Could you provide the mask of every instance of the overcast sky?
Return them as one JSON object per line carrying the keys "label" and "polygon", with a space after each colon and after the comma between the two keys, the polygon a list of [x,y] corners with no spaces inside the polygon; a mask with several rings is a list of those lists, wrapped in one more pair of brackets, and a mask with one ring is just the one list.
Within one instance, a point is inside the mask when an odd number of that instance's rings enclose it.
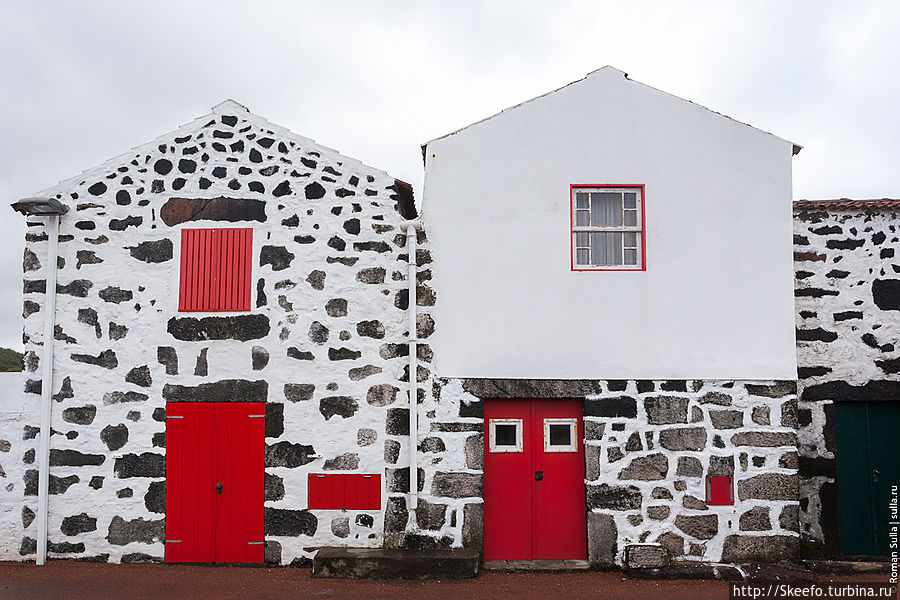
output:
{"label": "overcast sky", "polygon": [[[194,119],[228,97],[272,121],[412,183],[420,198],[423,175],[419,144],[580,78],[607,63],[628,73],[630,78],[701,104],[804,146],[794,161],[794,198],[900,197],[900,1],[635,1],[374,1],[134,2],[0,0],[0,117],[4,139],[0,147],[0,199],[8,205]],[[21,302],[24,219],[0,205],[0,237],[7,259],[0,264],[0,345],[21,349]]]}

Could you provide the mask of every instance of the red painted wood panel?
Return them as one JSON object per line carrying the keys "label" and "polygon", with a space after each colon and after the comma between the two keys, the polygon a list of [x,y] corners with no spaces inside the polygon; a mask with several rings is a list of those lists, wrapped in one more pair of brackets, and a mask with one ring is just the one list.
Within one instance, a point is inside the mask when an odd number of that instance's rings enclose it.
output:
{"label": "red painted wood panel", "polygon": [[321,474],[311,473],[308,477],[308,509],[381,510],[381,479],[380,474]]}
{"label": "red painted wood panel", "polygon": [[[484,409],[485,431],[484,508],[484,559],[491,560],[586,559],[586,526],[582,416],[582,402],[551,399],[519,400],[487,400]],[[490,423],[492,419],[522,419],[522,452],[490,452]],[[576,420],[573,452],[546,452],[544,445],[544,418]]]}
{"label": "red painted wood panel", "polygon": [[[543,472],[543,479],[534,483],[534,559],[586,559],[586,514],[585,499],[583,433],[582,424],[583,400],[546,399],[533,401],[532,438],[536,442],[532,444],[534,470]],[[546,452],[544,441],[545,434],[544,419],[576,419],[574,442],[576,447],[576,452]]]}
{"label": "red painted wood panel", "polygon": [[733,477],[729,476],[707,476],[706,481],[706,505],[734,505],[733,484]]}
{"label": "red painted wood panel", "polygon": [[251,285],[252,228],[225,228],[221,229],[182,229],[179,293],[179,311],[245,311],[251,308]]}
{"label": "red painted wood panel", "polygon": [[[486,401],[484,411],[485,428],[484,511],[484,560],[528,560],[533,558],[533,481],[531,429],[529,425],[531,416],[531,400],[508,400],[504,401]],[[521,419],[523,423],[523,452],[490,453],[490,419]]]}
{"label": "red painted wood panel", "polygon": [[[167,408],[167,441],[171,435],[172,445],[167,443],[166,562],[222,562],[229,563],[262,562],[264,553],[263,536],[264,464],[264,405],[259,403],[168,403]],[[215,487],[222,483],[221,494]]]}

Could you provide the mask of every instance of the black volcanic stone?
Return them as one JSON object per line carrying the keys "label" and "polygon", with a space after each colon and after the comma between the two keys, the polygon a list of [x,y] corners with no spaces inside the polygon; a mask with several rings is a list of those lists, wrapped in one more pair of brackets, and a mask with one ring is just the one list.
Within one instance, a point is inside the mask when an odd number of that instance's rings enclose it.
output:
{"label": "black volcanic stone", "polygon": [[96,224],[93,221],[86,220],[82,221],[75,222],[75,228],[80,230],[87,231],[91,231],[96,228]]}
{"label": "black volcanic stone", "polygon": [[346,396],[331,396],[320,399],[319,410],[326,420],[336,415],[345,418],[352,417],[357,411],[359,407],[357,401],[350,397]]}
{"label": "black volcanic stone", "polygon": [[[221,197],[203,199],[183,198],[171,198],[160,208],[160,217],[166,225],[171,227],[189,221],[205,220],[234,222],[243,221],[251,221],[266,222],[265,208],[266,203],[261,200],[242,199]],[[211,184],[207,179],[201,177],[200,184],[201,189],[207,189]]]}
{"label": "black volcanic stone", "polygon": [[197,164],[194,160],[183,158],[179,160],[178,166],[178,170],[183,173],[194,173],[196,169]]}
{"label": "black volcanic stone", "polygon": [[613,397],[615,398],[587,399],[584,402],[584,415],[598,417],[612,417],[635,418],[637,415],[637,402],[635,398],[625,396]]}
{"label": "black volcanic stone", "polygon": [[272,195],[276,197],[281,197],[292,193],[292,190],[290,186],[290,182],[288,180],[284,180],[276,186],[276,188],[272,191]]}
{"label": "black volcanic stone", "polygon": [[252,147],[249,153],[249,158],[251,162],[258,163],[262,162],[263,158],[260,152]]}
{"label": "black volcanic stone", "polygon": [[900,279],[889,279],[885,280],[877,279],[872,284],[872,291],[873,299],[877,307],[883,310],[900,310]]}
{"label": "black volcanic stone", "polygon": [[204,377],[208,375],[208,361],[207,356],[208,352],[208,348],[203,348],[200,352],[197,359],[195,366],[194,375]]}
{"label": "black volcanic stone", "polygon": [[157,347],[157,359],[160,364],[165,366],[165,371],[167,375],[178,375],[178,358],[175,348],[171,347]]}
{"label": "black volcanic stone", "polygon": [[102,182],[98,182],[91,185],[88,189],[89,193],[94,196],[99,196],[107,191],[107,186]]}
{"label": "black volcanic stone", "polygon": [[115,231],[123,231],[129,227],[139,227],[143,222],[143,218],[139,216],[130,216],[123,219],[112,219],[109,224],[109,229]]}
{"label": "black volcanic stone", "polygon": [[[49,494],[56,495],[65,493],[71,486],[80,481],[78,475],[72,475],[64,477],[60,477],[49,474]],[[38,470],[26,470],[24,477],[24,495],[29,496],[38,496]]]}
{"label": "black volcanic stone", "polygon": [[315,356],[311,352],[307,351],[302,351],[295,347],[289,347],[287,351],[287,356],[294,359],[299,360],[314,360]]}
{"label": "black volcanic stone", "polygon": [[346,243],[343,239],[338,236],[333,236],[328,240],[327,245],[332,248],[339,251],[343,251],[346,247]]}
{"label": "black volcanic stone", "polygon": [[307,199],[317,199],[322,198],[325,194],[325,189],[317,182],[312,182],[305,187],[305,195]]}
{"label": "black volcanic stone", "polygon": [[368,337],[376,339],[382,339],[385,335],[385,329],[381,322],[377,320],[373,320],[369,321],[362,321],[357,324],[356,329],[359,336]]}
{"label": "black volcanic stone", "polygon": [[343,229],[348,233],[354,235],[358,235],[360,231],[360,220],[357,218],[353,218],[348,220],[343,223]]}
{"label": "black volcanic stone", "polygon": [[276,438],[281,436],[284,431],[284,405],[280,403],[275,403],[267,402],[265,408],[265,438]]}
{"label": "black volcanic stone", "polygon": [[119,450],[127,443],[129,435],[127,425],[121,424],[116,426],[108,425],[100,432],[100,439],[107,447],[111,451]]}
{"label": "black volcanic stone", "polygon": [[372,251],[382,253],[390,251],[390,246],[386,243],[382,241],[369,241],[367,242],[354,242],[353,245],[354,250],[359,251]]}
{"label": "black volcanic stone", "polygon": [[165,175],[169,173],[172,169],[172,164],[170,160],[164,159],[158,159],[154,164],[154,171],[161,175]]}
{"label": "black volcanic stone", "polygon": [[77,515],[66,517],[63,520],[60,529],[62,533],[68,536],[74,536],[83,533],[97,530],[97,519],[89,516],[85,513],[81,513]]}
{"label": "black volcanic stone", "polygon": [[854,386],[845,381],[833,381],[807,387],[802,392],[801,399],[805,401],[812,401],[831,400],[835,402],[862,401],[876,402],[881,401],[900,401],[900,381],[880,380],[874,380],[860,386]]}
{"label": "black volcanic stone", "polygon": [[837,334],[823,329],[824,328],[817,328],[813,329],[796,329],[796,337],[797,341],[816,341],[831,342],[837,339]]}
{"label": "black volcanic stone", "polygon": [[252,349],[252,354],[251,358],[252,362],[252,368],[256,371],[261,370],[267,366],[270,358],[269,352],[263,346],[254,346]]}
{"label": "black volcanic stone", "polygon": [[57,284],[57,293],[77,297],[83,298],[87,297],[89,291],[94,284],[88,280],[76,279],[65,285]]}
{"label": "black volcanic stone", "polygon": [[149,484],[147,492],[144,497],[144,502],[145,506],[149,512],[160,514],[164,514],[166,509],[166,481],[154,481]]}
{"label": "black volcanic stone", "polygon": [[337,299],[332,299],[327,302],[325,308],[327,314],[332,317],[337,317],[346,316],[348,313],[348,304],[346,299],[336,298]]}
{"label": "black volcanic stone", "polygon": [[109,336],[110,340],[120,340],[124,338],[128,332],[127,326],[123,325],[119,325],[115,323],[111,322],[109,325]]}
{"label": "black volcanic stone", "polygon": [[106,456],[98,454],[86,454],[75,450],[51,448],[49,462],[50,466],[72,466],[76,467],[83,466],[97,466],[104,463]]}
{"label": "black volcanic stone", "polygon": [[401,436],[405,436],[409,435],[409,408],[392,408],[387,411],[385,430],[388,435]]}
{"label": "black volcanic stone", "polygon": [[264,482],[264,501],[276,501],[284,498],[285,491],[283,479],[279,476],[268,473],[265,473]]}
{"label": "black volcanic stone", "polygon": [[640,509],[643,497],[639,489],[634,486],[620,487],[616,487],[606,484],[602,484],[598,486],[587,486],[587,508],[591,509],[595,508],[620,511],[629,510],[636,510]]}
{"label": "black volcanic stone", "polygon": [[299,384],[289,383],[284,385],[284,394],[286,399],[292,402],[298,402],[311,400],[315,389],[315,384]]}
{"label": "black volcanic stone", "polygon": [[267,303],[267,298],[265,292],[265,280],[262,278],[260,278],[257,283],[257,296],[256,307],[259,308],[265,306]]}
{"label": "black volcanic stone", "polygon": [[290,536],[295,537],[300,535],[313,536],[316,532],[319,520],[307,510],[293,510],[264,507],[264,532],[266,536]]}
{"label": "black volcanic stone", "polygon": [[326,277],[326,272],[319,270],[314,270],[307,276],[306,280],[310,285],[314,289],[323,291]]}
{"label": "black volcanic stone", "polygon": [[107,539],[110,544],[117,545],[125,545],[137,542],[148,544],[164,539],[165,528],[164,519],[156,520],[145,520],[141,518],[125,521],[121,516],[114,516],[109,526]]}
{"label": "black volcanic stone", "polygon": [[329,360],[335,361],[344,360],[354,360],[360,357],[362,353],[345,347],[339,348],[328,348],[328,354]]}
{"label": "black volcanic stone", "polygon": [[269,334],[270,328],[269,319],[265,315],[259,314],[237,315],[239,316],[197,318],[191,317],[180,318],[174,317],[168,321],[167,331],[178,340],[187,341],[199,341],[233,339],[243,341],[262,338]]}
{"label": "black volcanic stone", "polygon": [[124,290],[120,288],[112,286],[110,286],[100,291],[99,294],[100,298],[107,302],[119,304],[117,303],[133,300],[133,292],[129,290]]}
{"label": "black volcanic stone", "polygon": [[129,249],[132,257],[147,263],[163,263],[173,258],[173,245],[170,239],[162,239],[160,240],[143,242]]}
{"label": "black volcanic stone", "polygon": [[117,367],[118,363],[116,355],[114,351],[110,349],[102,352],[96,356],[81,354],[72,354],[70,358],[73,361],[102,367],[108,369],[113,369]]}
{"label": "black volcanic stone", "polygon": [[262,247],[260,251],[260,267],[268,264],[272,265],[273,271],[280,271],[288,268],[295,257],[296,256],[284,247],[267,245]]}
{"label": "black volcanic stone", "polygon": [[232,379],[200,384],[197,386],[185,386],[170,384],[164,385],[162,395],[165,400],[171,402],[266,402],[268,391],[268,383],[263,380],[253,381]]}
{"label": "black volcanic stone", "polygon": [[315,454],[314,448],[309,445],[298,444],[286,441],[282,441],[271,445],[266,445],[265,456],[265,464],[266,468],[279,467],[294,468],[308,464],[316,459],[310,457]]}
{"label": "black volcanic stone", "polygon": [[324,344],[329,339],[329,329],[318,321],[313,321],[310,326],[308,333],[309,339],[315,343],[320,344]]}
{"label": "black volcanic stone", "polygon": [[152,384],[152,379],[148,365],[141,366],[132,368],[125,377],[125,381],[143,387],[150,387]]}
{"label": "black volcanic stone", "polygon": [[95,405],[87,405],[80,407],[72,407],[63,410],[62,417],[64,422],[82,425],[88,425],[92,423],[96,415],[97,409]]}
{"label": "black volcanic stone", "polygon": [[362,283],[371,284],[380,284],[384,282],[386,274],[386,270],[381,267],[372,267],[361,269],[356,276],[356,280]]}
{"label": "black volcanic stone", "polygon": [[147,452],[139,454],[126,454],[119,458],[115,459],[114,472],[118,478],[146,477],[155,478],[165,478],[165,455]]}

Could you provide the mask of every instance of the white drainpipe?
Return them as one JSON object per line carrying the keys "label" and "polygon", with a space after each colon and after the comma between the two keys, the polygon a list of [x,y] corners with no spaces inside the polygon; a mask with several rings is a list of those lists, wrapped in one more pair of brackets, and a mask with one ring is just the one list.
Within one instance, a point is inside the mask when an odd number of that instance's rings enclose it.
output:
{"label": "white drainpipe", "polygon": [[48,530],[49,459],[51,418],[51,400],[53,385],[53,356],[56,301],[59,215],[48,216],[49,233],[44,314],[43,354],[42,363],[43,368],[39,452],[38,509],[37,518],[38,528],[37,551],[37,565],[43,565],[46,561]]}
{"label": "white drainpipe", "polygon": [[414,511],[417,507],[418,501],[417,435],[418,431],[417,406],[417,394],[418,390],[417,379],[417,317],[416,310],[417,230],[422,230],[422,223],[418,221],[406,221],[401,224],[406,229],[408,258],[408,320],[409,358],[409,452],[410,456],[409,497],[409,508]]}

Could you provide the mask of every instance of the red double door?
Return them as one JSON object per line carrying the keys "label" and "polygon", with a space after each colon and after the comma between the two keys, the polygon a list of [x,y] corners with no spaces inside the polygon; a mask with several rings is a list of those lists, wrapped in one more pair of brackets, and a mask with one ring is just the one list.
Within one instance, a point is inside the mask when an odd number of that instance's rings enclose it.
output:
{"label": "red double door", "polygon": [[583,433],[582,426],[583,402],[579,400],[538,399],[490,400],[485,402],[484,521],[484,560],[586,559],[586,528]]}
{"label": "red double door", "polygon": [[265,405],[261,403],[198,403],[168,403],[166,409],[166,562],[237,563],[262,562],[264,557],[263,525]]}

